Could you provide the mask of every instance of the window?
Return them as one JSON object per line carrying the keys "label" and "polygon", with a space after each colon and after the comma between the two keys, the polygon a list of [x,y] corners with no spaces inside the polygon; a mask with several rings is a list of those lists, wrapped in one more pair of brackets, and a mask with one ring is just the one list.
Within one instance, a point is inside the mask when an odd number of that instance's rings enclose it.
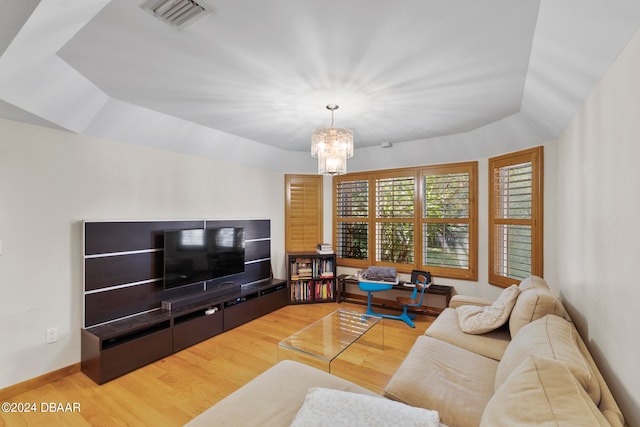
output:
{"label": "window", "polygon": [[415,257],[414,238],[415,212],[415,171],[412,175],[406,175],[402,173],[398,176],[382,176],[375,179],[376,196],[375,201],[375,240],[376,256],[375,261],[379,263],[404,264],[413,265]]}
{"label": "window", "polygon": [[368,244],[369,234],[369,189],[368,180],[364,179],[338,181],[334,188],[335,210],[339,219],[334,228],[334,247],[338,257],[351,261],[352,266],[361,267],[366,265],[369,258]]}
{"label": "window", "polygon": [[477,163],[427,168],[421,171],[422,195],[422,266],[429,268],[434,275],[467,279],[477,279],[477,220],[476,189]]}
{"label": "window", "polygon": [[396,267],[398,271],[408,273],[414,269],[428,269],[435,275],[473,280],[477,279],[477,213],[476,189],[477,173],[477,162],[350,174],[334,177],[334,246],[337,253],[339,265],[360,268],[364,268],[370,265],[382,265]]}
{"label": "window", "polygon": [[536,148],[489,159],[489,170],[490,174],[489,191],[489,282],[496,285],[506,287],[518,282],[531,275],[543,276],[543,247],[542,243],[543,231],[543,147]]}

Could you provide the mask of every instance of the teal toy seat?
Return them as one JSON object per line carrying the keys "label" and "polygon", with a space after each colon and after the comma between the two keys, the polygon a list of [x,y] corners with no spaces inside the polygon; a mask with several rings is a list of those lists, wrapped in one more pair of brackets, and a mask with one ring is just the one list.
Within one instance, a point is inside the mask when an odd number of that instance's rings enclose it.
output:
{"label": "teal toy seat", "polygon": [[396,298],[396,301],[403,306],[403,313],[398,317],[414,329],[415,326],[413,320],[416,316],[413,314],[408,314],[408,307],[418,307],[422,306],[425,291],[429,286],[431,284],[430,275],[418,274],[415,281],[415,287],[410,297],[400,296]]}
{"label": "teal toy seat", "polygon": [[392,289],[398,282],[373,281],[361,278],[358,283],[360,289],[367,292],[367,310],[365,314],[404,321],[406,323],[413,328],[415,325],[413,321],[416,315],[408,313],[408,308],[421,306],[425,291],[431,283],[431,277],[428,272],[414,271],[412,275],[411,283],[416,284],[410,297],[396,297],[397,302],[401,304],[404,312],[400,315],[394,315],[378,313],[372,310],[372,292],[384,291]]}

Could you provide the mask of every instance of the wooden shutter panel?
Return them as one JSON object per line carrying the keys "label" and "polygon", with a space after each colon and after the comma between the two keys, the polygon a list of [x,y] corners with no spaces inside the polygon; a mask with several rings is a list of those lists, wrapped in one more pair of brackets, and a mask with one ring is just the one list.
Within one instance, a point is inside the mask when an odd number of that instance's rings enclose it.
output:
{"label": "wooden shutter panel", "polygon": [[376,227],[375,231],[376,253],[376,261],[383,263],[413,265],[415,258],[414,234],[415,230],[415,176],[391,176],[376,179],[375,195],[376,199]]}
{"label": "wooden shutter panel", "polygon": [[489,219],[489,282],[504,287],[516,283],[532,274],[542,276],[543,247],[542,243],[543,233],[542,225],[543,205],[543,147],[536,148],[489,159],[490,184]]}
{"label": "wooden shutter panel", "polygon": [[[436,271],[440,269],[450,269],[467,270],[466,273],[451,272],[450,274],[467,274],[462,277],[475,277],[475,272],[472,268],[475,263],[475,237],[472,233],[472,223],[475,219],[472,203],[475,192],[474,179],[475,173],[475,163],[458,167],[453,165],[443,170],[425,170],[422,177],[423,193],[423,205],[422,220],[423,224],[422,255],[422,267]],[[446,172],[460,168],[461,172]]]}
{"label": "wooden shutter panel", "polygon": [[[339,258],[347,259],[342,263],[354,266],[354,259],[357,267],[361,267],[357,263],[361,260],[367,261],[369,257],[368,249],[369,229],[369,184],[368,179],[358,179],[352,180],[344,178],[333,178],[336,182],[334,194],[334,248]],[[361,265],[368,266],[368,262]]]}
{"label": "wooden shutter panel", "polygon": [[322,201],[323,197],[322,181],[323,177],[319,175],[285,175],[286,204],[285,209],[285,251],[290,252],[302,252],[315,251],[317,244],[323,241],[322,213],[323,207]]}

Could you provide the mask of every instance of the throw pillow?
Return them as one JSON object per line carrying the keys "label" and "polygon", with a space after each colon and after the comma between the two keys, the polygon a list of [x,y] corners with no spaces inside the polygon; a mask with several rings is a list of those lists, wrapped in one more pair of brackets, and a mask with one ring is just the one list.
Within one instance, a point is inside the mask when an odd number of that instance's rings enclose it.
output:
{"label": "throw pillow", "polygon": [[382,397],[364,395],[356,393],[319,387],[315,387],[308,390],[304,402],[290,427],[384,427],[393,425],[435,427],[439,427],[439,415],[437,411],[414,407]]}
{"label": "throw pillow", "polygon": [[534,356],[530,356],[510,374],[505,383],[498,388],[486,406],[479,427],[546,426],[610,426],[605,418],[564,363],[554,360]]}
{"label": "throw pillow", "polygon": [[518,285],[512,285],[502,291],[499,297],[494,301],[492,305],[484,307],[467,305],[457,307],[459,325],[463,332],[470,334],[482,334],[496,329],[505,324],[508,319],[520,291]]}

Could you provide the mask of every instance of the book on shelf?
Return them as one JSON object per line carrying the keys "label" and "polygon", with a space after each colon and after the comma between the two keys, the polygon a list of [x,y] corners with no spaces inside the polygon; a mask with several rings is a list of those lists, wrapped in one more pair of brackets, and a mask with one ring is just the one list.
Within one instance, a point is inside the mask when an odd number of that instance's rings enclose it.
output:
{"label": "book on shelf", "polygon": [[313,277],[333,277],[333,273],[334,267],[333,259],[322,258],[314,259],[313,268]]}
{"label": "book on shelf", "polygon": [[333,254],[332,244],[328,243],[318,243],[317,247],[316,248],[316,252],[320,254]]}
{"label": "book on shelf", "polygon": [[290,268],[290,274],[291,280],[298,280],[311,278],[313,274],[312,260],[309,258],[296,258],[292,260]]}
{"label": "book on shelf", "polygon": [[308,301],[312,299],[311,288],[311,283],[307,281],[303,281],[295,284],[291,288],[291,299],[294,301]]}
{"label": "book on shelf", "polygon": [[310,278],[313,276],[313,272],[312,268],[300,268],[298,271],[298,276],[301,278]]}
{"label": "book on shelf", "polygon": [[319,289],[317,292],[317,297],[318,299],[327,300],[333,299],[333,290],[332,281],[323,281],[319,286],[318,285]]}

